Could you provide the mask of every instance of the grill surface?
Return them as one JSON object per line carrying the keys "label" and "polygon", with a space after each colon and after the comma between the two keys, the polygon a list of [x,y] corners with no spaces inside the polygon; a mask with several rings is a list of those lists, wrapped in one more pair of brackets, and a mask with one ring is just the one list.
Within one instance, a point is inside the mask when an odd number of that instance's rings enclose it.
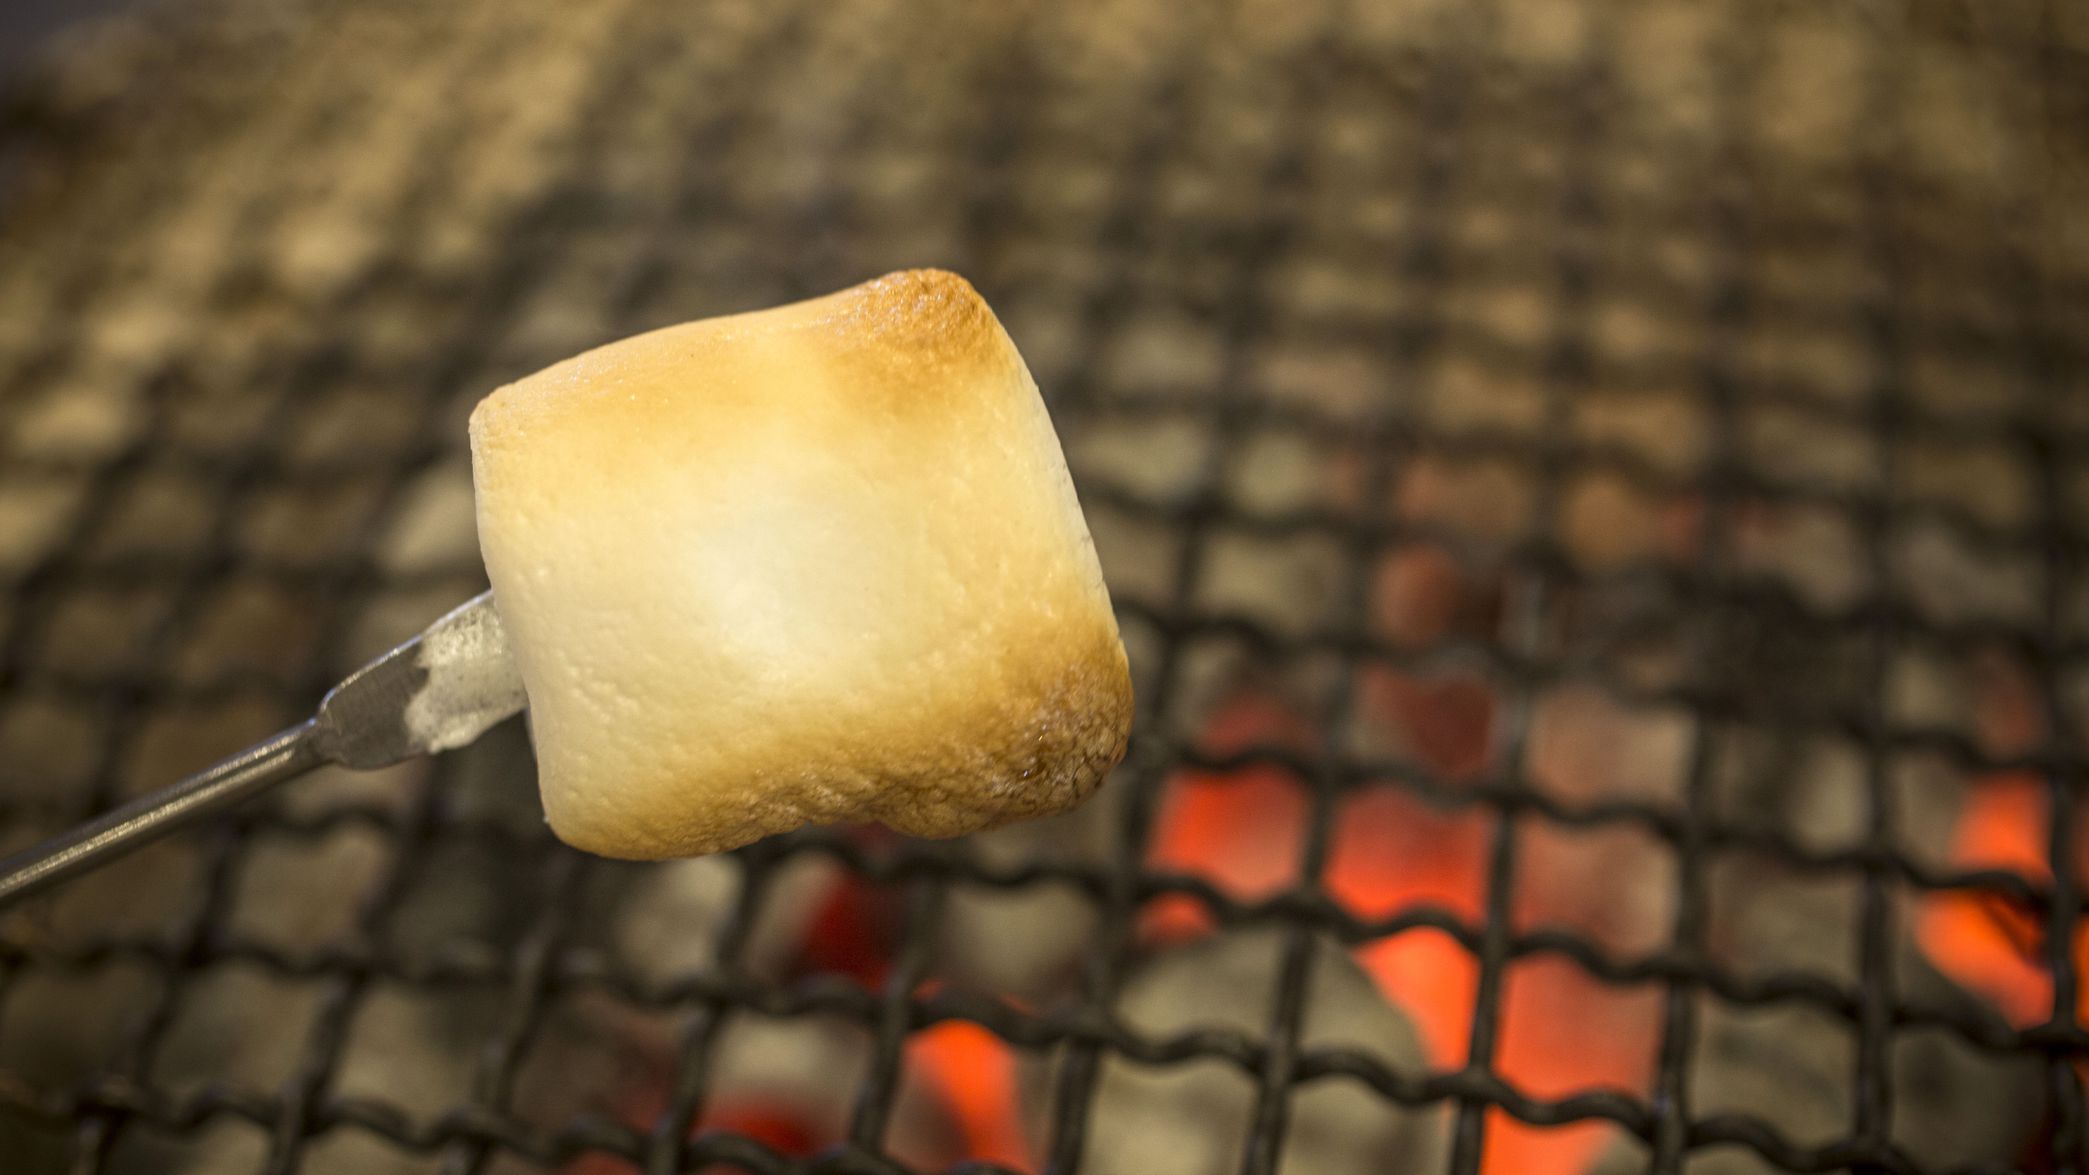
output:
{"label": "grill surface", "polygon": [[[734,1129],[697,1133],[723,1041],[742,1020],[815,1016],[867,1040],[845,1135],[812,1169],[886,1171],[911,1032],[960,1017],[1054,1065],[1033,1087],[1041,1163],[1075,1170],[1112,1060],[1219,1059],[1254,1088],[1241,1169],[1273,1170],[1298,1091],[1337,1082],[1448,1113],[1450,1170],[1478,1171],[1508,1124],[1599,1123],[1627,1162],[1672,1172],[1717,1154],[1794,1170],[1940,1168],[1899,1141],[1916,1104],[1894,1061],[1911,1037],[1950,1036],[1981,1063],[2032,1076],[2033,1164],[2085,1165],[2078,838],[2089,700],[2089,365],[2089,24],[2064,5],[1297,4],[507,3],[212,3],[164,24],[116,24],[59,60],[12,108],[12,208],[0,223],[0,836],[21,844],[281,727],[345,670],[478,589],[461,421],[484,390],[587,345],[650,326],[807,295],[910,264],[964,271],[1001,311],[1048,394],[1112,579],[1142,695],[1133,755],[1077,830],[936,846],[810,831],[733,855],[704,959],[676,970],[634,964],[630,899],[654,874],[566,852],[541,829],[521,734],[373,780],[331,775],[83,881],[0,924],[0,1101],[13,1170],[497,1168],[619,1158],[648,1170],[807,1165]],[[1316,929],[1346,944],[1444,934],[1478,960],[1465,1064],[1423,1069],[1302,1043]],[[1140,958],[1139,911],[1177,894],[1223,924],[1287,928],[1263,1029],[1160,1038],[1110,1014]],[[1531,1091],[1503,1078],[1506,991],[1532,965],[1561,960],[1659,1009],[1644,1088]],[[1356,797],[1390,789],[1486,826],[1480,916],[1432,903],[1359,913],[1323,885]],[[1169,787],[1275,769],[1305,800],[1292,884],[1258,895],[1143,863]],[[1821,1137],[1704,1104],[1710,1020],[1798,1010],[1839,1040],[1846,1113]],[[765,909],[811,861],[834,863],[897,901],[896,954],[877,985],[820,973],[785,984],[759,962]],[[1075,896],[1093,931],[1069,1000],[1020,1003],[943,978],[953,908],[1049,893]],[[2029,1027],[1908,978],[1920,909],[1953,893],[2019,908],[2054,998]],[[1582,931],[1512,918],[1539,840],[1620,835],[1659,863],[1658,942],[1622,953]],[[530,1065],[581,1005],[659,1026],[678,1042],[656,1104],[624,1121],[599,1070],[571,1068],[580,1116],[533,1117]],[[1468,772],[1365,737],[1364,674],[1476,682],[1494,707],[1483,762]],[[1593,692],[1615,723],[1669,722],[1680,751],[1647,787],[1541,769],[1549,705]],[[1740,966],[1721,912],[1767,876],[1844,895],[1827,964]],[[2029,782],[2049,870],[1966,867],[1946,857],[1951,815],[1983,789]],[[1415,636],[1383,621],[1384,566],[1408,551],[1446,554],[1486,607]],[[1312,737],[1214,745],[1207,721],[1223,684],[1244,679],[1297,703]],[[1795,805],[1733,799],[1820,750],[1850,766]],[[2020,688],[2019,735],[1975,722],[1993,678]],[[408,1081],[369,1059],[417,1047],[450,1058]]]}

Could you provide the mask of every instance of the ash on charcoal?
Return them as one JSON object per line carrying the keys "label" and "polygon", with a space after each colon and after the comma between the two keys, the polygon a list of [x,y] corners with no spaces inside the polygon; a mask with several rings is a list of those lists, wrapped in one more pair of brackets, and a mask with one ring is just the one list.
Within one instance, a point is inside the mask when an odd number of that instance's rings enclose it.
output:
{"label": "ash on charcoal", "polygon": [[[954,984],[1042,1006],[1061,1002],[1072,990],[1100,919],[1093,899],[1074,884],[1037,882],[1016,886],[958,884],[950,887],[940,921],[935,975]],[[1104,866],[1116,853],[1113,812],[1124,799],[1122,779],[1107,783],[1089,803],[1069,813],[974,835],[966,849],[986,871],[1011,871],[1037,866],[1092,870]]]}
{"label": "ash on charcoal", "polygon": [[[1858,1042],[1856,1027],[1825,1009],[1788,1003],[1746,1008],[1708,995],[1698,1000],[1699,1032],[1688,1075],[1694,1114],[1739,1113],[1757,1117],[1798,1146],[1820,1146],[1847,1133],[1855,1119],[1855,1099],[1848,1079]],[[2038,1065],[2030,1058],[1995,1058],[1946,1033],[1901,1031],[1889,1053],[1896,1108],[1891,1129],[1894,1144],[1940,1169],[2009,1165],[2030,1138],[2042,1114]],[[1758,875],[1727,891],[1714,922],[1715,952],[1730,966],[1831,975],[1853,954],[1861,899],[1855,886],[1809,887]],[[1908,1000],[1930,1008],[1975,1006],[1976,999],[1942,976],[1903,937],[1894,953],[1899,988]],[[1716,1175],[1749,1175],[1781,1169],[1753,1151],[1724,1147],[1692,1160],[1688,1170]],[[1628,1151],[1620,1149],[1597,1164],[1594,1175],[1618,1175],[1640,1167]]]}
{"label": "ash on charcoal", "polygon": [[[1099,1082],[1084,1162],[1090,1170],[1151,1172],[1155,1175],[1212,1175],[1237,1169],[1245,1139],[1239,1132],[1252,1117],[1256,1090],[1247,1075],[1223,1061],[1199,1060],[1177,1065],[1151,1065],[1111,1058]],[[1224,1029],[1259,1038],[1267,1025],[1286,934],[1277,930],[1232,931],[1156,956],[1127,982],[1118,1012],[1127,1026],[1149,1039],[1167,1039],[1197,1030]],[[1293,1171],[1432,1170],[1442,1161],[1442,1114],[1434,1108],[1403,1108],[1346,1079],[1328,1079],[1296,1088],[1281,1166]],[[1316,938],[1301,1041],[1306,1049],[1354,1049],[1395,1073],[1416,1074],[1424,1068],[1421,1047],[1405,1015],[1382,998],[1367,976],[1334,944]]]}

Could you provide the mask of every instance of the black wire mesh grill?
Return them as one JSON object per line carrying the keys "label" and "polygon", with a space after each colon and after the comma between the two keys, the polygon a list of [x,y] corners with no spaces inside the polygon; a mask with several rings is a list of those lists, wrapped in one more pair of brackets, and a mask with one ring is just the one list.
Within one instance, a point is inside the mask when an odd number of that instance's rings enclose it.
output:
{"label": "black wire mesh grill", "polygon": [[[515,738],[371,782],[329,776],[11,917],[0,940],[0,1100],[29,1169],[169,1169],[206,1133],[232,1139],[206,1161],[285,1172],[426,1159],[457,1171],[614,1158],[643,1169],[890,1170],[910,1034],[957,1019],[1054,1063],[1036,1089],[1039,1165],[1089,1170],[1097,1092],[1112,1061],[1220,1060],[1254,1086],[1238,1165],[1275,1170],[1299,1091],[1338,1082],[1446,1113],[1450,1170],[1480,1170],[1503,1121],[1613,1124],[1630,1161],[1663,1172],[1742,1152],[1785,1170],[1961,1168],[1904,1146],[1895,1052],[1911,1034],[1942,1033],[2037,1073],[2030,1151],[1976,1162],[2084,1166],[2078,843],[2089,582],[2079,573],[2089,496],[2082,344],[2089,315],[2080,29],[2063,9],[1590,6],[917,6],[851,5],[311,5],[266,17],[232,4],[167,29],[119,25],[27,94],[12,116],[19,176],[0,280],[7,458],[0,470],[0,708],[6,835],[19,843],[278,728],[351,665],[480,586],[459,479],[463,413],[483,390],[588,344],[648,326],[817,292],[906,264],[965,271],[1000,309],[1047,390],[1111,575],[1142,693],[1133,758],[1096,804],[1110,849],[1084,857],[799,834],[737,853],[711,959],[670,975],[634,969],[603,928],[638,871],[563,851],[526,812],[528,763]],[[1303,1043],[1318,933],[1351,945],[1440,933],[1478,961],[1464,1065],[1416,1067]],[[731,1024],[753,1016],[847,1021],[869,1041],[840,1146],[808,1160],[703,1120]],[[1646,1088],[1537,1096],[1504,1075],[1505,991],[1522,963],[1550,958],[1660,998]],[[1286,941],[1261,1032],[1144,1033],[1113,1011],[1141,959],[1140,911],[1184,895],[1224,926],[1277,925]],[[1848,1033],[1847,1120],[1822,1139],[1698,1105],[1709,1008],[1812,1010]],[[1489,829],[1479,918],[1428,903],[1364,915],[1324,884],[1351,799],[1379,788],[1482,816]],[[1259,897],[1146,860],[1172,778],[1273,767],[1307,800],[1293,882]],[[530,1056],[577,994],[673,1021],[679,1045],[644,1128],[603,1113],[538,1123],[516,1109]],[[1580,930],[1519,924],[1514,903],[1544,829],[1648,835],[1674,877],[1660,946],[1620,955]],[[932,980],[958,894],[1074,892],[1095,916],[1072,1000],[1042,1008]],[[1919,900],[1980,893],[2028,913],[2052,1012],[2021,1028],[1976,1001],[1925,999],[1903,972]],[[813,858],[899,895],[901,933],[882,983],[817,974],[786,985],[756,966],[765,905]],[[1715,951],[1720,862],[1741,856],[1852,892],[1849,967],[1732,968]],[[1591,686],[1624,714],[1681,714],[1689,735],[1669,794],[1560,794],[1534,765],[1550,697]],[[1479,676],[1497,704],[1485,766],[1459,778],[1422,756],[1354,750],[1363,670]],[[1970,781],[2030,773],[2043,797],[2046,874],[1950,862],[1902,774],[1916,760]],[[1734,747],[1763,736],[1831,741],[1854,756],[1850,835],[1823,839],[1794,819],[1736,819],[1721,783]],[[347,1080],[373,1005],[441,998],[465,1076],[446,1096]],[[1320,738],[1215,749],[1200,733],[1215,649],[1250,677],[1332,676],[1311,698]],[[1485,624],[1414,640],[1385,631],[1374,608],[1386,559],[1437,552],[1500,595]],[[237,980],[295,1001],[283,1055],[258,1080],[188,1061],[201,992]],[[2029,687],[2036,735],[2010,743],[1902,689],[1910,662],[1964,675],[1996,662]],[[1417,471],[1508,469],[1509,524],[1412,506]],[[1839,581],[1793,573],[1757,535],[1762,516],[1817,521]],[[1271,497],[1259,452],[1273,442],[1345,470],[1346,492]],[[1232,575],[1236,550],[1319,552],[1311,591],[1271,591]],[[1693,512],[1686,557],[1619,537],[1661,525],[1653,502]],[[449,912],[455,893],[508,888],[478,921]]]}

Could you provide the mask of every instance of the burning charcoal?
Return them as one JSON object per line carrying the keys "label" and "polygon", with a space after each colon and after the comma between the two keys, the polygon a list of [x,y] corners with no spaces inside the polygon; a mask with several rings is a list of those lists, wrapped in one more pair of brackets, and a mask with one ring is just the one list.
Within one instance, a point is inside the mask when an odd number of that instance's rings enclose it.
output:
{"label": "burning charcoal", "polygon": [[1554,798],[1579,808],[1610,800],[1635,800],[1664,807],[1675,802],[1682,790],[1688,742],[1694,729],[1688,713],[1680,709],[1625,706],[1600,689],[1572,684],[1546,693],[1538,701],[1531,742],[1529,771],[1538,786]]}
{"label": "burning charcoal", "polygon": [[[2055,982],[2047,961],[2049,941],[2041,910],[1988,889],[1954,889],[1930,893],[1919,905],[1915,928],[1924,951],[1946,974],[1987,998],[2011,1025],[2025,1029],[2043,1023],[2055,1010]],[[2009,869],[2037,886],[2052,883],[2049,853],[2049,798],[2044,780],[2020,776],[1990,779],[1971,793],[1951,838],[1950,850],[1941,867],[1954,870]],[[2089,928],[2076,926],[2071,943],[2078,973],[2089,972]],[[2089,829],[2077,828],[2075,876],[2089,875]],[[2077,992],[2076,1019],[2089,1021],[2089,992]]]}
{"label": "burning charcoal", "polygon": [[1640,561],[1674,561],[1679,553],[1679,519],[1689,516],[1690,503],[1678,495],[1646,492],[1624,477],[1602,472],[1581,475],[1568,488],[1560,506],[1562,538],[1583,568],[1600,573],[1618,572]]}
{"label": "burning charcoal", "polygon": [[[260,968],[236,967],[196,973],[182,985],[171,1007],[168,1027],[158,1042],[150,1072],[151,1082],[180,1096],[196,1096],[211,1088],[263,1092],[286,1088],[307,1056],[309,1028],[325,997],[320,984],[275,978]],[[206,1175],[222,1171],[255,1170],[264,1165],[259,1157],[235,1158],[252,1142],[239,1131],[212,1130],[192,1139],[151,1131],[128,1132],[104,1169],[113,1172],[184,1172]]]}
{"label": "burning charcoal", "polygon": [[[701,1113],[689,1128],[693,1136],[718,1129],[752,1137],[787,1154],[804,1155],[839,1142],[846,1132],[854,1094],[865,1078],[870,1057],[869,1033],[845,1020],[822,1016],[772,1017],[748,1013],[730,1016],[710,1051]],[[601,997],[570,1001],[557,1008],[535,1040],[517,1092],[519,1109],[530,1119],[552,1127],[584,1114],[617,1120],[637,1130],[652,1131],[667,1111],[688,1026]],[[596,1155],[570,1169],[592,1175],[628,1170],[623,1164]],[[911,1107],[900,1106],[894,1120],[903,1121]]]}
{"label": "burning charcoal", "polygon": [[[1255,1091],[1250,1079],[1229,1064],[1217,1060],[1153,1067],[1115,1058],[1106,1062],[1094,1098],[1085,1169],[1146,1172],[1155,1175],[1215,1175],[1238,1168],[1239,1133],[1215,1126],[1243,1127],[1253,1116]],[[1281,931],[1259,929],[1225,934],[1155,958],[1129,982],[1118,1009],[1127,1025],[1145,1039],[1158,1040],[1200,1029],[1229,1029],[1260,1038],[1266,1030],[1286,936]],[[1441,1161],[1441,1118],[1435,1110],[1406,1108],[1348,1079],[1325,1079],[1295,1089],[1281,1167],[1289,1172],[1433,1171]],[[1317,938],[1301,1041],[1307,1050],[1339,1047],[1360,1051],[1395,1072],[1414,1074],[1425,1068],[1421,1046],[1406,1016],[1383,1000],[1364,973],[1332,942]]]}
{"label": "burning charcoal", "polygon": [[358,914],[393,855],[391,848],[379,835],[351,826],[316,839],[259,840],[244,858],[233,892],[227,920],[233,933],[293,954],[304,955],[351,940]]}
{"label": "burning charcoal", "polygon": [[[1095,901],[1073,887],[1061,884],[1034,884],[1015,887],[960,885],[951,887],[939,925],[938,971],[955,983],[1025,1000],[1044,1001],[1067,989],[1092,941],[1096,918]],[[969,844],[974,855],[992,869],[1015,869],[1034,862],[1100,867],[1108,860],[1113,818],[1122,797],[1107,785],[1103,794],[1071,813],[979,834]]]}
{"label": "burning charcoal", "polygon": [[[542,853],[515,851],[514,845],[493,837],[458,836],[440,841],[421,856],[384,922],[383,933],[394,949],[409,958],[433,957],[474,944],[511,951],[541,914],[548,876]],[[514,786],[518,779],[527,779],[528,744],[518,723],[495,728],[480,743],[483,753],[440,761],[432,786],[443,789],[448,812],[461,822],[507,827],[516,838],[535,831],[536,814],[526,787]]]}
{"label": "burning charcoal", "polygon": [[[1176,772],[1170,777],[1160,799],[1147,857],[1151,868],[1200,876],[1237,901],[1262,900],[1296,883],[1308,803],[1304,783],[1282,766],[1258,763],[1237,770]],[[1280,699],[1244,690],[1216,708],[1201,735],[1201,743],[1210,753],[1229,755],[1251,747],[1284,747],[1296,750],[1311,726]],[[1203,904],[1177,893],[1150,904],[1141,912],[1140,930],[1148,938],[1176,939],[1210,930],[1210,916]]]}
{"label": "burning charcoal", "polygon": [[[842,1140],[859,1093],[868,1076],[871,1062],[869,1033],[849,1021],[819,1016],[779,1018],[745,1014],[733,1017],[720,1037],[705,1114],[697,1125],[698,1131],[716,1129],[756,1136],[789,1153],[807,1154]],[[949,1129],[943,1109],[918,1089],[908,1088],[895,1103],[883,1146],[891,1154],[914,1157],[938,1152]]]}
{"label": "burning charcoal", "polygon": [[[897,1104],[903,1127],[894,1144],[894,1155],[916,1171],[942,1171],[964,1161],[994,1162],[1024,1170],[1037,1170],[1036,1152],[1024,1120],[1021,1092],[1024,1053],[982,1025],[950,1019],[907,1038]],[[924,1144],[936,1144],[934,1149],[913,1149]]]}
{"label": "burning charcoal", "polygon": [[[499,989],[488,985],[426,992],[402,983],[385,982],[373,986],[358,999],[335,1071],[334,1092],[343,1097],[368,1098],[394,1106],[416,1121],[433,1121],[445,1107],[461,1104],[471,1096],[478,1052],[473,1043],[488,1040],[498,1024],[502,1009]],[[346,1165],[334,1170],[370,1170]]]}
{"label": "burning charcoal", "polygon": [[[582,991],[552,1000],[542,1011],[518,1062],[510,1104],[517,1118],[542,1129],[555,1130],[584,1118],[623,1122],[636,1130],[650,1130],[664,1108],[672,1084],[676,1045],[698,1013],[688,1008],[659,1011],[634,1007],[604,992]],[[541,1170],[505,1154],[495,1159],[488,1171],[502,1175]],[[569,1175],[625,1169],[597,1155],[568,1168]]]}
{"label": "burning charcoal", "polygon": [[[644,982],[666,983],[714,969],[719,938],[743,897],[742,866],[729,856],[715,855],[650,865],[635,870],[609,930],[619,958]],[[770,877],[737,963],[742,971],[768,978],[783,976],[796,965],[821,906],[847,877],[839,864],[822,857],[797,857],[782,863]]]}
{"label": "burning charcoal", "polygon": [[1497,460],[1467,460],[1424,453],[1403,467],[1395,493],[1397,509],[1402,517],[1417,523],[1442,528],[1489,555],[1526,536],[1535,512],[1536,487],[1530,471],[1516,462]]}
{"label": "burning charcoal", "polygon": [[209,860],[204,848],[188,840],[176,839],[148,847],[99,871],[85,876],[75,885],[55,892],[8,913],[7,925],[16,938],[42,948],[79,949],[120,936],[172,945],[204,900]]}
{"label": "burning charcoal", "polygon": [[708,969],[713,963],[718,938],[741,892],[740,868],[731,857],[716,855],[663,863],[645,868],[633,881],[610,931],[618,955],[642,981],[660,983]]}
{"label": "burning charcoal", "polygon": [[[1745,1113],[1765,1119],[1796,1145],[1812,1146],[1847,1135],[1855,1115],[1849,1081],[1855,1041],[1851,1033],[1832,1031],[1834,1019],[1790,1006],[1747,1011],[1710,999],[1701,1004],[1696,1056],[1690,1076],[1694,1114]],[[2021,1058],[2002,1063],[1941,1032],[1907,1033],[1893,1051],[1894,1144],[1935,1169],[1963,1169],[1970,1166],[2007,1167],[2030,1138],[2038,1115],[2037,1068]],[[1691,1161],[1692,1175],[1752,1175],[1783,1170],[1751,1150],[1725,1146]],[[1624,1175],[1645,1169],[1637,1148],[1618,1145],[1592,1167],[1592,1175]]]}
{"label": "burning charcoal", "polygon": [[[1851,1073],[1856,1030],[1822,1031],[1840,1022],[1825,1011],[1785,1004],[1743,1009],[1716,997],[1702,998],[1690,1080],[1695,1113],[1744,1112],[1760,1117],[1795,1143],[1808,1146],[1847,1135],[1855,1116]],[[1892,1142],[1936,1169],[2010,1164],[2031,1136],[2039,1113],[2038,1072],[2034,1059],[1988,1057],[1945,1033],[1897,1030],[1891,1063],[1895,1103]],[[1717,949],[1737,960],[1773,955],[1800,969],[1819,972],[1846,955],[1856,940],[1858,905],[1853,891],[1770,882],[1734,894]],[[1923,1006],[1977,1010],[1974,997],[1943,977],[1904,940],[1895,959],[1902,996]],[[1739,1175],[1779,1169],[1751,1150],[1723,1147],[1692,1163],[1692,1172]],[[1593,1175],[1620,1175],[1644,1166],[1632,1148],[1619,1145],[1598,1162]]]}

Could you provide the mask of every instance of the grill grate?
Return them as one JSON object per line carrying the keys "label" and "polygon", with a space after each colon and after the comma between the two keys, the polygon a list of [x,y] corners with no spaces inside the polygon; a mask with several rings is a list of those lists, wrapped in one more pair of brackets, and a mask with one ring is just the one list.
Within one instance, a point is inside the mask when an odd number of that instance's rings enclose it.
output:
{"label": "grill grate", "polygon": [[[109,28],[25,91],[12,113],[14,195],[0,250],[0,838],[21,844],[284,725],[346,669],[478,589],[461,420],[482,391],[591,343],[663,323],[820,292],[904,264],[959,268],[999,307],[1047,390],[1117,595],[1142,699],[1132,759],[1072,830],[926,845],[818,829],[749,848],[722,864],[700,964],[654,967],[631,949],[634,896],[667,872],[578,857],[541,830],[520,734],[369,780],[333,774],[94,876],[0,923],[0,1142],[36,1170],[477,1170],[618,1160],[645,1170],[897,1170],[914,1038],[948,1020],[982,1025],[1022,1055],[1040,1168],[1096,1171],[1098,1093],[1115,1065],[1216,1060],[1253,1086],[1235,1165],[1276,1170],[1301,1092],[1341,1083],[1444,1113],[1450,1171],[1500,1170],[1511,1132],[1594,1123],[1609,1161],[1666,1172],[1750,1157],[1778,1170],[2084,1169],[2080,796],[2089,671],[2089,355],[2083,30],[2057,7],[1566,4],[1435,6],[791,3],[417,5],[228,3]],[[1415,1065],[1306,1041],[1321,940],[1360,948],[1432,935],[1474,960],[1459,1061]],[[1258,1030],[1153,1034],[1116,1012],[1147,955],[1146,912],[1185,898],[1221,927],[1278,926],[1284,946]],[[836,1147],[814,1159],[711,1118],[736,1023],[828,1021],[863,1044]],[[1523,1046],[1512,989],[1555,962],[1645,1001],[1652,1027],[1639,1088],[1529,1089],[1504,1059]],[[1388,793],[1484,828],[1476,902],[1356,910],[1335,882],[1354,806]],[[1262,891],[1150,859],[1172,797],[1274,771],[1303,803],[1285,883]],[[1801,1138],[1774,1114],[1714,1106],[1713,1038],[1792,1013],[1847,1041],[1832,1131]],[[2030,1082],[2027,1153],[1940,1160],[1905,1143],[1924,1107],[1899,1058],[1918,1036]],[[950,981],[962,906],[1076,894],[1087,943],[1055,1000]],[[2020,912],[2047,1002],[2027,1017],[1910,973],[1924,912],[1959,896]],[[889,901],[895,947],[880,978],[779,974],[764,943],[810,867],[857,880]],[[1632,948],[1521,912],[1574,838],[1636,838],[1662,891]],[[580,1068],[577,1117],[531,1114],[531,1067],[582,1002],[670,1041],[641,1115]],[[1593,691],[1612,730],[1665,722],[1682,733],[1655,785],[1559,770],[1557,707]],[[1383,736],[1374,689],[1478,682],[1489,716],[1476,767]],[[2043,869],[1952,857],[1955,815],[2005,791],[2032,797]],[[1818,924],[1849,939],[1796,963],[1740,928],[1750,891],[1835,892]],[[1389,568],[1444,559],[1464,611],[1418,635],[1386,617]],[[1216,699],[1242,681],[1285,699],[1313,734],[1236,743],[1211,734]],[[408,1006],[432,1075],[373,1080],[388,1010]],[[1823,747],[1849,770],[1817,777],[1797,765]]]}

